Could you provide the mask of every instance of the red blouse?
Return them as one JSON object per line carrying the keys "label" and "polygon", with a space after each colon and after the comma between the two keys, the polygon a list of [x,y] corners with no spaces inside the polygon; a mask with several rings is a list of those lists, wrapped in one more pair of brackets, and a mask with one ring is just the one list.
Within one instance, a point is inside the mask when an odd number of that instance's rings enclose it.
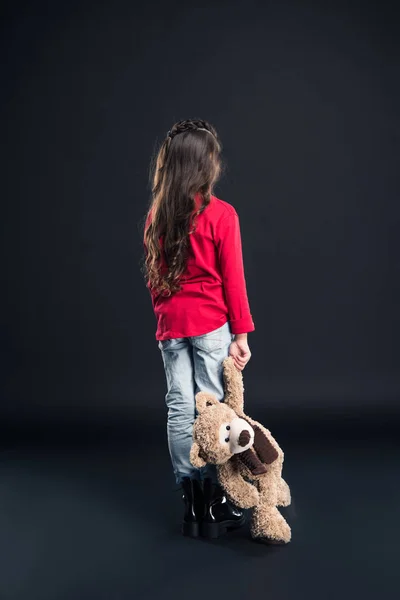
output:
{"label": "red blouse", "polygon": [[[210,203],[196,218],[197,227],[195,232],[189,235],[189,256],[186,270],[180,281],[182,289],[169,297],[155,294],[147,282],[157,323],[157,328],[155,336],[157,340],[182,337],[189,337],[207,333],[223,325],[229,320],[232,333],[247,333],[255,330],[247,295],[243,261],[239,218],[234,206],[212,195]],[[195,211],[202,198],[197,194],[195,201]],[[145,226],[146,228],[152,215],[149,214]],[[146,245],[143,239],[144,249],[146,253]],[[160,239],[162,247],[163,235]]]}

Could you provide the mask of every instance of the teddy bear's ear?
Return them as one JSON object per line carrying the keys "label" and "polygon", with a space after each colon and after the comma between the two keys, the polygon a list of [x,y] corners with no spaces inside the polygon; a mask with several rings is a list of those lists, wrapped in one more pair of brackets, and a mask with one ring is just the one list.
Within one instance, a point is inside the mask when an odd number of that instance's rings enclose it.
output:
{"label": "teddy bear's ear", "polygon": [[200,447],[197,442],[193,442],[190,452],[190,461],[193,466],[198,468],[203,467],[207,464],[203,457],[204,455],[201,448]]}
{"label": "teddy bear's ear", "polygon": [[219,404],[219,402],[215,395],[210,392],[201,391],[196,394],[196,408],[199,413],[203,412],[208,406],[215,404]]}

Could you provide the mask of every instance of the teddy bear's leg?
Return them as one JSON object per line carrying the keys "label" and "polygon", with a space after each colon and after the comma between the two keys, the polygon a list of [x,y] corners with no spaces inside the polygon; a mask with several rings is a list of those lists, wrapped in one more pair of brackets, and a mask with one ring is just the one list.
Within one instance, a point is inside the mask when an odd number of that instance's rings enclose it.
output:
{"label": "teddy bear's leg", "polygon": [[262,504],[254,508],[250,528],[252,538],[258,541],[274,544],[283,544],[288,543],[291,539],[291,530],[288,524],[276,507],[267,506]]}
{"label": "teddy bear's leg", "polygon": [[269,473],[258,480],[259,498],[259,502],[253,512],[250,528],[252,537],[257,540],[272,543],[284,544],[289,542],[291,538],[291,530],[288,524],[276,507],[277,506],[279,493],[277,473],[272,468]]}
{"label": "teddy bear's leg", "polygon": [[291,503],[291,494],[289,486],[283,478],[280,478],[279,482],[278,483],[277,506],[288,507]]}

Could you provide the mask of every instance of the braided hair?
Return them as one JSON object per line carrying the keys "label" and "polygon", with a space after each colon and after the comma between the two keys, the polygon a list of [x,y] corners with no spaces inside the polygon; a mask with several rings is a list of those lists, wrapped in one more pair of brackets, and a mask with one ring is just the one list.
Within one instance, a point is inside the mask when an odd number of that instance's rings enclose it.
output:
{"label": "braided hair", "polygon": [[180,133],[190,131],[199,131],[197,130],[207,131],[213,135],[214,135],[217,140],[217,134],[213,126],[207,122],[203,120],[197,119],[191,120],[184,120],[177,122],[167,133],[167,138],[172,139]]}
{"label": "braided hair", "polygon": [[[161,294],[169,296],[181,289],[180,281],[184,274],[190,249],[189,237],[196,229],[197,216],[204,210],[211,200],[212,189],[221,172],[221,162],[220,157],[222,146],[215,129],[209,122],[199,119],[185,119],[177,122],[170,128],[153,161],[151,172],[152,193],[151,204],[147,212],[144,236],[145,246],[144,274],[148,285]],[[202,201],[196,211],[194,201],[196,194],[200,194]]]}

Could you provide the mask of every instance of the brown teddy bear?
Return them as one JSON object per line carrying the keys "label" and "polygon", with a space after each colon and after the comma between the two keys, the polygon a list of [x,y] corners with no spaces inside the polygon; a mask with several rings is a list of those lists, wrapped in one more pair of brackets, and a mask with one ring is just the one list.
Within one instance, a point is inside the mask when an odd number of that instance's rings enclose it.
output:
{"label": "brown teddy bear", "polygon": [[193,443],[190,455],[191,464],[196,467],[203,467],[207,462],[217,465],[218,480],[233,503],[242,508],[253,508],[250,530],[253,539],[266,543],[285,544],[291,540],[291,529],[276,506],[290,506],[291,496],[289,487],[282,477],[284,455],[282,450],[267,428],[244,414],[244,390],[242,373],[236,367],[232,358],[229,356],[223,360],[223,373],[225,392],[224,402],[220,402],[211,392],[201,391],[196,394],[196,407],[198,414],[193,425]]}

